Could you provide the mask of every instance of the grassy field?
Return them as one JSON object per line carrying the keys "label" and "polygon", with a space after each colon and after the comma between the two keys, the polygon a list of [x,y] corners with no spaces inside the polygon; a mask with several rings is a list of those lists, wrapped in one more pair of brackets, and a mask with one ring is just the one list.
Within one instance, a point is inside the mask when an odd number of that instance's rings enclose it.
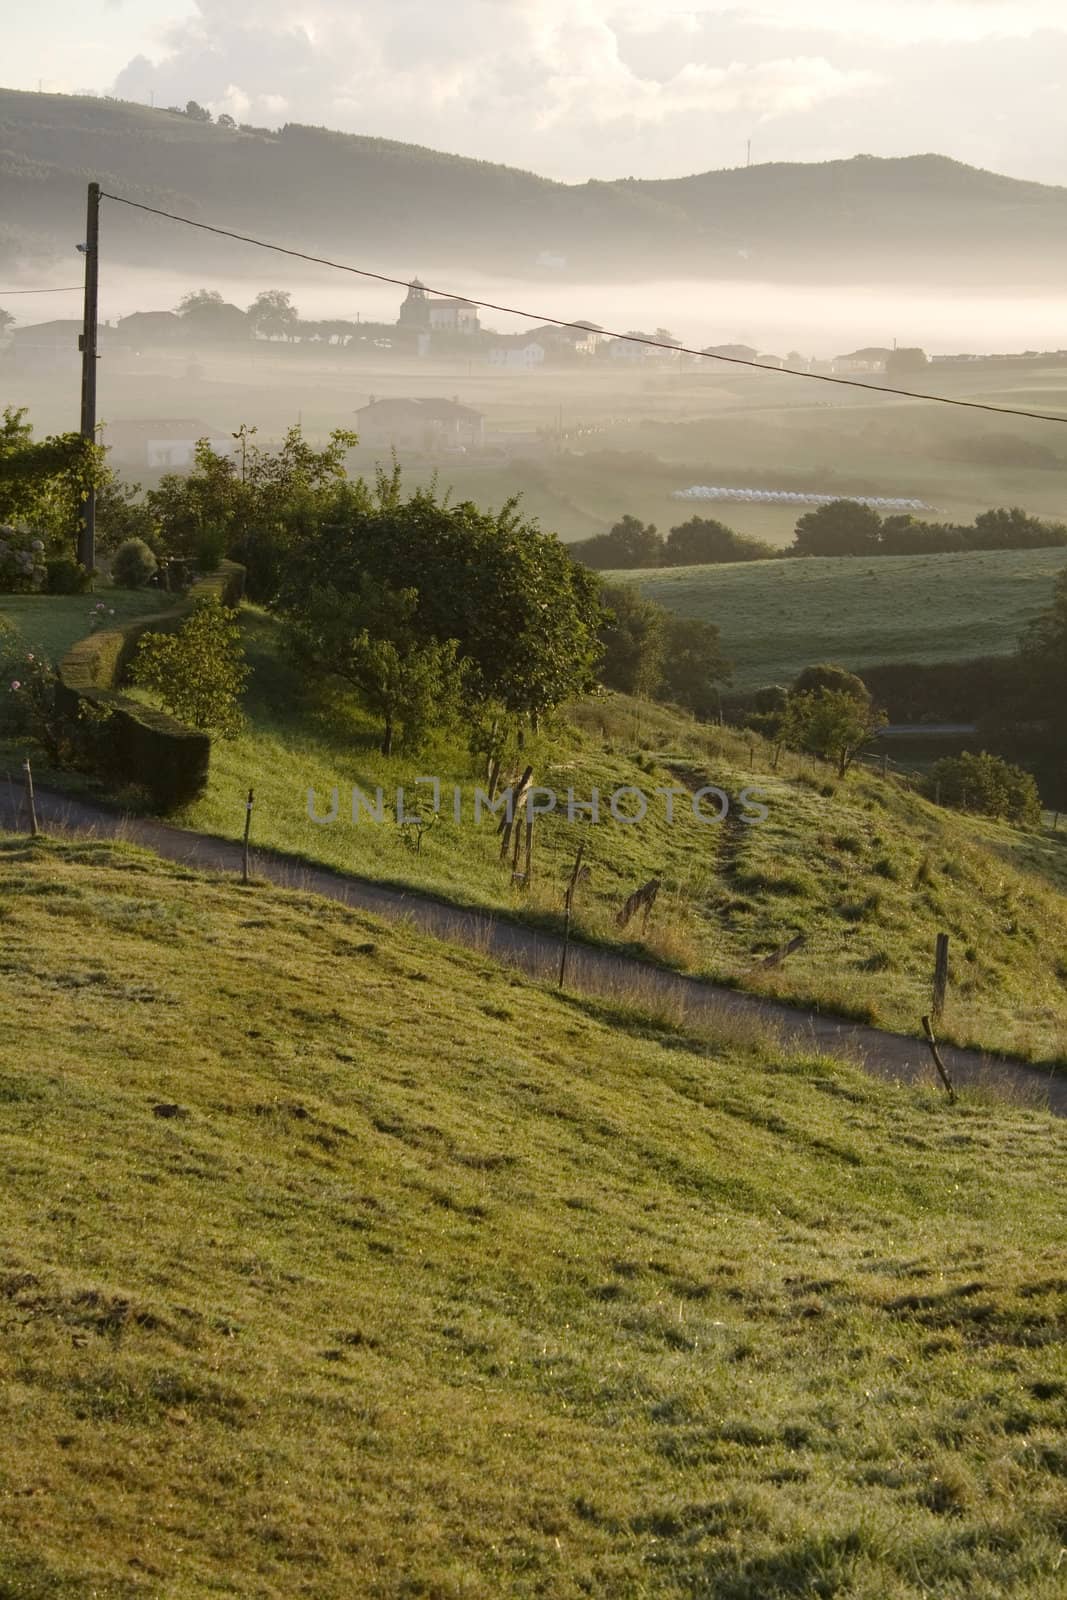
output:
{"label": "grassy field", "polygon": [[115,589],[107,585],[96,594],[73,596],[0,594],[0,622],[7,622],[56,663],[73,644],[91,632],[94,607],[101,602],[115,615],[106,618],[109,625],[117,625],[173,604],[173,597],[149,590],[133,591]]}
{"label": "grassy field", "polygon": [[[243,735],[214,745],[209,790],[175,818],[182,825],[233,838],[243,830],[247,789],[254,786],[253,843],[348,871],[559,927],[564,886],[582,841],[592,876],[577,898],[576,931],[589,939],[619,944],[676,968],[912,1033],[927,1007],[936,933],[948,929],[954,943],[945,1036],[1049,1062],[1067,1059],[1067,832],[1027,834],[936,808],[898,784],[859,770],[839,784],[830,769],[790,756],[772,773],[770,747],[723,729],[703,727],[668,709],[611,695],[578,705],[525,751],[539,782],[560,794],[559,810],[537,822],[533,882],[527,887],[512,885],[491,817],[473,822],[475,769],[462,741],[442,740],[419,756],[380,757],[376,729],[350,697],[320,698],[295,676],[279,651],[277,625],[262,612],[246,608],[243,627],[252,673]],[[413,833],[395,822],[396,788],[404,786],[410,813],[421,775],[443,781],[443,815],[415,853]],[[616,913],[631,891],[656,876],[663,885],[649,929],[616,927]],[[714,783],[731,798],[724,823],[697,822],[687,790]],[[608,798],[623,785],[638,788],[649,800],[645,820],[631,826],[612,820]],[[761,971],[761,958],[802,931],[808,943],[775,974]],[[567,791],[588,802],[595,787],[602,797],[599,824],[567,819]],[[383,821],[350,816],[354,785],[372,800],[383,789]],[[758,788],[767,820],[747,826],[741,792]],[[338,790],[338,819],[330,825],[310,820],[307,792],[313,789],[317,816],[329,815],[333,788]],[[453,784],[461,790],[461,822],[452,821]],[[21,752],[10,747],[0,765],[16,771]],[[661,788],[675,788],[672,822]],[[637,810],[633,796],[620,800],[620,811]],[[714,817],[722,805],[712,797],[706,809]],[[49,778],[37,757],[39,782]]]}
{"label": "grassy field", "polygon": [[775,682],[788,683],[805,665],[829,659],[856,668],[886,661],[934,662],[1012,652],[1026,624],[1049,604],[1057,576],[1067,564],[1067,551],[1053,550],[978,552],[876,558],[815,558],[606,574],[610,582],[636,582],[643,594],[683,616],[713,621],[720,629],[725,653],[734,665],[734,686],[745,689]]}
{"label": "grassy field", "polygon": [[760,1044],[687,1036],[592,999],[560,998],[484,960],[321,901],[196,874],[118,845],[0,840],[0,1154],[5,1174],[0,1236],[0,1594],[19,1600],[237,1597],[393,1600],[612,1599],[838,1600],[1059,1600],[1065,1541],[1064,1128],[1038,1112],[877,1084],[853,1070]]}

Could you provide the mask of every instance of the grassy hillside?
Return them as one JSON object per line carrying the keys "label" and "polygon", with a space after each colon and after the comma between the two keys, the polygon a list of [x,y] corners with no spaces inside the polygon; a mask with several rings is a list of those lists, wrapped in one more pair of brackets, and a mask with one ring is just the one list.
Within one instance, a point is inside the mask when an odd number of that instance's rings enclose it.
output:
{"label": "grassy hillside", "polygon": [[734,684],[742,689],[791,680],[806,664],[830,659],[855,668],[889,660],[933,662],[1012,652],[1026,624],[1047,607],[1067,557],[1060,548],[1040,551],[994,551],[876,558],[815,558],[606,574],[610,582],[637,582],[643,594],[681,615],[712,621],[721,629],[724,652],[734,664]]}
{"label": "grassy hillside", "polygon": [[464,1600],[594,1595],[774,1600],[803,1595],[1052,1600],[1061,1593],[1065,1396],[1062,1228],[1063,1128],[1041,1114],[876,1085],[845,1066],[665,1032],[591,1000],[561,999],[482,960],[320,901],[200,876],[117,845],[1,840],[0,1151],[5,1178],[0,1230],[0,1594],[25,1600],[152,1595]]}
{"label": "grassy hillside", "polygon": [[[829,769],[789,755],[774,773],[769,746],[725,729],[703,727],[665,708],[610,695],[575,706],[515,761],[534,763],[537,782],[557,792],[560,809],[537,822],[533,883],[514,887],[490,816],[474,823],[473,790],[480,780],[463,739],[442,739],[417,756],[380,757],[379,731],[350,697],[313,695],[280,654],[277,625],[262,612],[245,610],[245,640],[253,675],[246,703],[247,727],[239,738],[214,744],[208,793],[175,817],[184,826],[235,838],[244,830],[246,790],[255,787],[253,842],[347,871],[559,926],[563,891],[581,841],[592,876],[577,900],[576,929],[590,939],[622,944],[674,967],[913,1033],[928,1005],[932,955],[938,931],[953,935],[953,973],[945,1036],[1046,1061],[1067,1059],[1067,834],[1028,834],[940,810],[893,782],[859,770],[841,785]],[[405,787],[407,810],[430,789],[415,782],[423,774],[441,778],[444,813],[416,851],[412,830],[396,825],[396,789]],[[616,927],[616,913],[631,891],[655,876],[664,885],[649,929]],[[697,822],[688,792],[705,784],[720,786],[732,803],[725,823]],[[631,826],[612,819],[608,797],[625,785],[641,790],[649,805],[645,819]],[[802,931],[808,944],[774,975],[760,971],[760,959]],[[567,818],[567,791],[587,803],[595,786],[601,794],[599,824]],[[351,816],[354,785],[371,800],[382,787],[383,821]],[[767,820],[745,825],[742,793],[757,788]],[[325,825],[308,815],[309,788],[319,817],[329,816],[332,789],[338,789],[338,819]],[[16,771],[22,751],[9,746],[0,764]],[[453,785],[461,791],[461,821],[453,821]],[[638,800],[623,796],[618,809],[633,814]],[[676,790],[669,822],[663,788]],[[49,777],[39,756],[34,764],[42,783]],[[54,775],[61,785],[80,781],[70,773]],[[712,797],[706,811],[714,818],[722,804]]]}
{"label": "grassy hillside", "polygon": [[[858,282],[866,270],[911,270],[920,246],[926,278],[948,275],[952,281],[1048,282],[1067,235],[1067,191],[978,171],[938,156],[766,165],[672,181],[561,184],[497,164],[466,159],[406,144],[290,124],[278,130],[225,130],[129,102],[0,90],[0,202],[7,224],[1,239],[10,258],[46,240],[54,247],[69,234],[69,215],[91,173],[130,197],[187,214],[226,217],[231,226],[277,234],[277,209],[267,197],[284,194],[287,239],[334,248],[364,241],[360,218],[373,210],[378,255],[424,249],[432,237],[437,260],[469,262],[473,246],[485,268],[528,270],[549,239],[579,281],[584,272],[631,279],[671,261],[678,272],[737,277],[742,249],[756,279],[817,276]],[[160,226],[112,208],[107,233],[113,258],[143,262],[159,250]],[[170,228],[165,234],[171,259],[188,262],[202,255],[195,240]],[[218,261],[241,260],[219,243]]]}

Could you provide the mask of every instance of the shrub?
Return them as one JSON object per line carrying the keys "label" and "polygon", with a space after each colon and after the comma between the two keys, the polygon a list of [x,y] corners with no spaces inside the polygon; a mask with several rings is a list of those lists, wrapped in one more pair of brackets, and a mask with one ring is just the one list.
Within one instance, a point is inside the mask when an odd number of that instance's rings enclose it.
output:
{"label": "shrub", "polygon": [[111,573],[114,583],[121,587],[135,589],[143,587],[154,577],[158,569],[157,557],[143,539],[133,538],[125,541],[117,550],[112,562]]}
{"label": "shrub", "polygon": [[167,711],[196,730],[212,729],[224,736],[234,736],[241,726],[239,701],[247,676],[235,610],[227,610],[214,597],[198,601],[187,621],[177,633],[165,634],[148,631],[141,638],[131,672],[132,681],[157,693]]}
{"label": "shrub", "polygon": [[45,589],[48,594],[69,595],[87,593],[93,575],[76,560],[67,555],[47,560],[46,567]]}
{"label": "shrub", "polygon": [[46,574],[43,541],[3,525],[0,529],[0,592],[15,593],[34,593],[42,588]]}
{"label": "shrub", "polygon": [[928,779],[928,791],[933,796],[939,796],[942,804],[1010,821],[1023,826],[1039,826],[1041,818],[1041,802],[1035,779],[1023,769],[984,751],[977,755],[968,752],[957,757],[945,758],[935,764]]}

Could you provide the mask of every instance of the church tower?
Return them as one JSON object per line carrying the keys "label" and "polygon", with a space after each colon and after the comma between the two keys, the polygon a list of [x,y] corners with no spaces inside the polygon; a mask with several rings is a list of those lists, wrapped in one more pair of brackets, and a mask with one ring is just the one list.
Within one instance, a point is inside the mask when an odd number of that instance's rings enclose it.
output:
{"label": "church tower", "polygon": [[417,277],[410,283],[407,297],[401,307],[398,320],[399,326],[428,329],[430,325],[430,315],[427,288]]}

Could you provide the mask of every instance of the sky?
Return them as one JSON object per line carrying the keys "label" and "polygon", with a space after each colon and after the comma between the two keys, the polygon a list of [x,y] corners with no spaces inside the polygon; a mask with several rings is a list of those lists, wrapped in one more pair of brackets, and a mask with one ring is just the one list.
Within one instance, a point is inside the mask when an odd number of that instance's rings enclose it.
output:
{"label": "sky", "polygon": [[936,152],[1018,177],[1067,184],[1067,0],[689,0],[320,0],[37,0],[17,8],[6,24],[0,79],[6,87],[109,94],[160,105],[197,101],[257,125],[302,122],[405,141],[523,167],[564,181],[631,176],[653,178],[733,166],[756,162]]}

